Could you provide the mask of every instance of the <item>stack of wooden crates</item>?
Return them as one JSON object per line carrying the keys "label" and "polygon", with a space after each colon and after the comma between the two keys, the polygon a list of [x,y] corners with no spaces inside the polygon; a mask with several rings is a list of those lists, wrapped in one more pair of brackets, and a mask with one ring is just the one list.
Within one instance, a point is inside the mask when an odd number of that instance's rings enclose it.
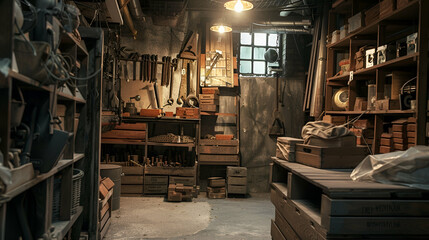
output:
{"label": "stack of wooden crates", "polygon": [[217,112],[219,107],[219,89],[217,88],[202,88],[202,94],[199,95],[200,103],[200,110],[203,112]]}
{"label": "stack of wooden crates", "polygon": [[238,166],[240,162],[239,159],[239,142],[237,139],[231,140],[226,140],[204,139],[199,140],[199,164],[222,165],[232,165]]}
{"label": "stack of wooden crates", "polygon": [[207,197],[211,199],[222,199],[226,197],[225,179],[220,177],[212,177],[208,179],[209,181],[208,183],[209,187],[207,187]]}
{"label": "stack of wooden crates", "polygon": [[247,193],[247,168],[245,167],[234,167],[228,166],[227,169],[227,191],[228,195],[231,194],[235,194],[246,195]]}
{"label": "stack of wooden crates", "polygon": [[144,178],[144,194],[154,194],[159,195],[166,194],[168,190],[168,176],[152,175],[145,175]]}
{"label": "stack of wooden crates", "polygon": [[[121,196],[141,196],[143,193],[143,167],[137,166],[124,166],[123,164],[122,168],[121,187]],[[120,163],[115,163],[118,164]]]}

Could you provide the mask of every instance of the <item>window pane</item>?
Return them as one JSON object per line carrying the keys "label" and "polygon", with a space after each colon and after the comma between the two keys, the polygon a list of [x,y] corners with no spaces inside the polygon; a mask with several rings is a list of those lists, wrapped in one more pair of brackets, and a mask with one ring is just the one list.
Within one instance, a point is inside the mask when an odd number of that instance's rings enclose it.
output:
{"label": "window pane", "polygon": [[254,41],[254,45],[259,46],[266,46],[267,43],[266,42],[267,38],[266,40],[267,34],[265,33],[255,33],[254,36],[255,37]]}
{"label": "window pane", "polygon": [[240,40],[241,44],[250,45],[251,45],[252,37],[253,36],[249,33],[241,33],[240,36]]}
{"label": "window pane", "polygon": [[251,61],[240,61],[240,73],[251,73]]}
{"label": "window pane", "polygon": [[278,47],[277,39],[278,35],[276,34],[269,34],[268,37],[268,46]]}
{"label": "window pane", "polygon": [[266,51],[266,49],[265,48],[255,47],[254,50],[254,58],[252,59],[259,60],[265,60],[264,55]]}
{"label": "window pane", "polygon": [[242,46],[240,48],[240,59],[251,59],[252,55],[252,47],[248,47]]}
{"label": "window pane", "polygon": [[253,64],[253,73],[256,74],[265,74],[265,62],[259,61],[254,61]]}

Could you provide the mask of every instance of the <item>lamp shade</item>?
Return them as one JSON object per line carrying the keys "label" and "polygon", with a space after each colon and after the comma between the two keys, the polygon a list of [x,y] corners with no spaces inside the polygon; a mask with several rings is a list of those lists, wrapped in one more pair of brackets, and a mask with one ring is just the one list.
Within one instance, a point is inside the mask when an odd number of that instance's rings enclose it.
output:
{"label": "lamp shade", "polygon": [[210,27],[211,32],[212,31],[222,33],[227,32],[231,32],[232,30],[232,28],[228,26],[219,24],[217,24]]}
{"label": "lamp shade", "polygon": [[225,3],[224,6],[226,9],[234,11],[239,12],[245,11],[253,9],[253,5],[251,2],[242,0],[233,0]]}

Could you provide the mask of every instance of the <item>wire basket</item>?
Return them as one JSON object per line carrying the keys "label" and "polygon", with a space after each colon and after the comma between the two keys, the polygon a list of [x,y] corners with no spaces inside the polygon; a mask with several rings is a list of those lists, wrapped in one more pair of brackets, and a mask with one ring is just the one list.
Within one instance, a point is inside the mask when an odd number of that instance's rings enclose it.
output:
{"label": "wire basket", "polygon": [[83,175],[84,177],[84,172],[81,170],[77,169],[73,169],[72,188],[72,200],[71,213],[72,215],[76,213],[77,211],[78,206],[79,208],[80,202],[81,186]]}
{"label": "wire basket", "polygon": [[61,179],[59,178],[55,178],[54,183],[53,199],[52,214],[52,221],[56,222],[59,221],[60,211],[60,207],[61,189]]}

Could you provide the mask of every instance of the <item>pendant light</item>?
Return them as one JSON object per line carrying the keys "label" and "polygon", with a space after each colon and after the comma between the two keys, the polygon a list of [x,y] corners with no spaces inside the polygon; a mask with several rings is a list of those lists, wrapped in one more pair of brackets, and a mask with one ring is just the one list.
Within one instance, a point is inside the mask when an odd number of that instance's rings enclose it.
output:
{"label": "pendant light", "polygon": [[253,5],[251,2],[243,0],[233,0],[225,3],[224,6],[226,9],[234,11],[239,12],[245,11],[253,9]]}
{"label": "pendant light", "polygon": [[221,33],[230,32],[232,31],[232,28],[228,26],[221,24],[215,24],[209,29],[212,31]]}

